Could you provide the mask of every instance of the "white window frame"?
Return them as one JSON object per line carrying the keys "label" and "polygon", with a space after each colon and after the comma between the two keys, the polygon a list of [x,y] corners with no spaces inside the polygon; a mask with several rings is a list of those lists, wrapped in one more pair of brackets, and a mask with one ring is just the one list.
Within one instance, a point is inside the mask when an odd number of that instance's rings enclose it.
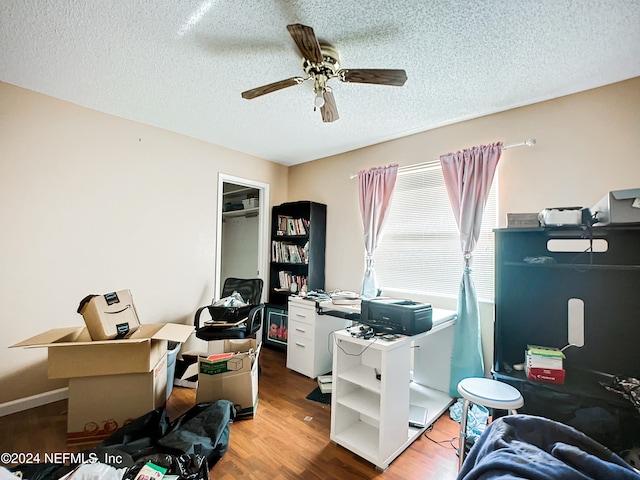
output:
{"label": "white window frame", "polygon": [[[456,222],[446,191],[440,162],[436,161],[413,168],[404,168],[399,171],[387,221],[375,255],[375,267],[378,287],[387,295],[410,297],[426,297],[457,298],[463,267],[463,259]],[[496,173],[484,213],[480,238],[473,253],[472,275],[479,301],[494,303],[494,240],[493,229],[498,227],[497,207],[498,177]]]}

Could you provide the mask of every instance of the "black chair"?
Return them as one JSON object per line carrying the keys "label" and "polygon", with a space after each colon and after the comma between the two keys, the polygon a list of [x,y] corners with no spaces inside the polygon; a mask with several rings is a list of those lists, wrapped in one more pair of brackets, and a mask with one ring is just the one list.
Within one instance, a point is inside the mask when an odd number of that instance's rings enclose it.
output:
{"label": "black chair", "polygon": [[[195,314],[194,323],[196,330],[196,337],[203,340],[208,341],[231,339],[242,339],[251,337],[256,334],[262,325],[263,321],[265,305],[261,301],[263,285],[263,280],[258,278],[251,279],[227,278],[224,283],[221,298],[227,297],[231,295],[235,292],[239,293],[245,301],[249,304],[247,318],[246,322],[238,326],[228,327],[201,325],[200,321],[200,317],[203,311],[208,310],[209,314],[213,320],[218,320],[221,309],[212,305],[200,307]],[[259,344],[261,339],[257,339]]]}

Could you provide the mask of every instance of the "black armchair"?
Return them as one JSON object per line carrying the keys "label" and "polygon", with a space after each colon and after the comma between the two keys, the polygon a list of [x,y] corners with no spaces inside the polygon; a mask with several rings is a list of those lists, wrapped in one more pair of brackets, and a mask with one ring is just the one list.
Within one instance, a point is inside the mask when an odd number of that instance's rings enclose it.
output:
{"label": "black armchair", "polygon": [[259,330],[263,323],[265,305],[261,301],[263,285],[263,280],[258,278],[252,279],[226,278],[221,295],[222,298],[232,295],[234,292],[238,292],[242,297],[250,306],[246,322],[238,326],[228,327],[201,325],[200,316],[204,310],[208,310],[213,320],[217,312],[216,308],[212,305],[200,307],[195,314],[194,323],[196,330],[196,337],[206,341],[210,341],[230,339],[239,339],[248,338],[254,335]]}

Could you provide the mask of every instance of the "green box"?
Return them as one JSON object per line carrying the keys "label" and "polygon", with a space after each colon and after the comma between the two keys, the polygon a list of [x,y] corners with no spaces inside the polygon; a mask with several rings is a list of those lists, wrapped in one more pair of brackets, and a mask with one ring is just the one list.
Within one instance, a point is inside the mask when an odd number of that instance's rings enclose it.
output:
{"label": "green box", "polygon": [[243,356],[235,356],[228,359],[222,359],[219,361],[211,363],[204,362],[200,362],[200,373],[208,375],[215,375],[232,371],[242,370],[243,366],[244,358]]}

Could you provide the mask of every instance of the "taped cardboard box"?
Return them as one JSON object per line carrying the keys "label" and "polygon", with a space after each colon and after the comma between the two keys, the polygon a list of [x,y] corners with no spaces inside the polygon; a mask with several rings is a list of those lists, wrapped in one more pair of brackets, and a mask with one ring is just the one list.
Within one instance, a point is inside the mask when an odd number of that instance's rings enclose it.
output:
{"label": "taped cardboard box", "polygon": [[119,428],[139,417],[163,405],[166,399],[167,375],[167,354],[165,354],[150,372],[99,376],[70,378],[69,383],[67,430],[67,445],[88,445],[103,441]]}
{"label": "taped cardboard box", "polygon": [[54,329],[47,331],[11,346],[13,347],[48,348],[48,378],[68,378],[150,372],[166,353],[169,340],[182,343],[187,340],[194,329],[192,325],[165,323],[167,324],[144,324],[127,339],[96,341],[92,340],[86,327],[74,327]]}
{"label": "taped cardboard box", "polygon": [[83,317],[92,340],[104,340],[126,338],[139,329],[140,325],[139,319],[130,290],[121,290],[101,295],[89,295],[82,299],[77,310]]}
{"label": "taped cardboard box", "polygon": [[237,418],[251,418],[255,416],[258,402],[258,364],[260,347],[254,339],[244,340],[225,340],[224,345],[224,352],[235,354],[231,356],[216,355],[212,357],[223,357],[210,359],[203,357],[199,357],[198,381],[196,397],[196,403],[207,402],[212,402],[223,399],[231,401],[235,406],[237,413]]}

